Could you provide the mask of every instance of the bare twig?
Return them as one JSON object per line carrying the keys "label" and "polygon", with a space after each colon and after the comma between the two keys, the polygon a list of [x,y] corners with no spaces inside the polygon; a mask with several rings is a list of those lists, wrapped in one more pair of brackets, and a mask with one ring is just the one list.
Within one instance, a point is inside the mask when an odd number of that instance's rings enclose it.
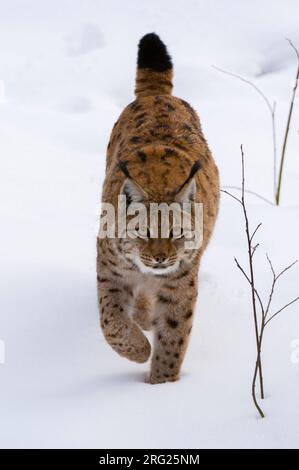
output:
{"label": "bare twig", "polygon": [[271,104],[269,100],[266,96],[254,83],[247,79],[235,73],[228,71],[225,70],[217,66],[213,65],[212,67],[216,70],[222,73],[232,77],[236,78],[245,83],[249,85],[253,88],[254,88],[257,93],[261,96],[269,110],[272,114],[273,109],[273,105]]}
{"label": "bare twig", "polygon": [[[257,358],[254,372],[254,374],[252,382],[252,393],[253,401],[261,417],[262,418],[266,417],[265,416],[263,411],[259,405],[257,401],[255,390],[257,375],[260,368],[259,363]],[[259,348],[259,355],[261,354],[261,350]]]}
{"label": "bare twig", "polygon": [[248,276],[236,258],[235,261],[237,266],[251,286],[251,293],[255,333],[257,353],[257,357],[252,384],[252,395],[253,401],[261,417],[263,418],[264,414],[257,401],[256,394],[256,382],[258,376],[259,378],[261,398],[264,398],[263,379],[261,359],[261,350],[258,319],[256,304],[256,297],[263,312],[264,310],[263,302],[255,286],[253,264],[253,255],[252,240],[255,234],[261,225],[259,224],[251,235],[250,233],[249,223],[245,201],[245,180],[244,157],[243,147],[241,144],[242,174],[242,187],[241,189],[242,193],[241,200],[227,191],[223,191],[242,205],[242,207],[245,223],[245,228],[247,241],[250,275]]}
{"label": "bare twig", "polygon": [[[271,205],[275,205],[273,202],[256,192],[251,190],[245,189],[245,193],[247,193],[255,196],[267,203]],[[223,188],[228,189],[232,189],[242,191],[242,188],[237,186],[223,186]]]}
{"label": "bare twig", "polygon": [[294,51],[297,56],[298,62],[299,60],[299,50],[297,48],[289,38],[286,38],[286,39],[289,43],[291,47],[292,47]]}
{"label": "bare twig", "polygon": [[237,201],[238,203],[242,204],[242,201],[238,198],[229,192],[225,190],[221,189],[220,191],[228,195]]}
{"label": "bare twig", "polygon": [[[248,251],[248,259],[250,272],[250,276],[252,300],[254,323],[257,351],[257,364],[259,376],[260,387],[261,397],[264,398],[263,379],[261,359],[261,351],[259,337],[259,331],[258,318],[256,306],[256,293],[254,273],[253,265],[252,250],[251,238],[248,218],[245,200],[245,170],[244,157],[243,146],[241,145],[242,175],[242,206],[245,223],[245,228],[247,241]],[[262,417],[264,416],[257,404],[255,392],[255,385],[256,383],[254,379],[253,386],[253,398],[254,402]]]}
{"label": "bare twig", "polygon": [[299,300],[299,296],[297,297],[291,301],[286,304],[275,313],[265,322],[265,326],[275,317],[280,313],[286,308]]}
{"label": "bare twig", "polygon": [[[252,284],[251,281],[249,277],[246,273],[242,266],[241,266],[236,258],[234,258],[236,264],[238,268],[242,273],[252,288]],[[260,305],[261,311],[264,312],[264,306],[260,295],[256,288],[255,289],[255,293],[257,298]]]}
{"label": "bare twig", "polygon": [[[292,119],[295,100],[298,86],[299,76],[299,49],[294,45],[290,39],[286,39],[294,51],[297,57],[297,67],[294,86],[292,90],[291,99],[289,107],[286,125],[283,141],[279,166],[278,179],[277,178],[277,149],[276,126],[276,102],[271,103],[270,101],[261,89],[251,81],[235,73],[230,72],[213,65],[213,68],[222,73],[235,78],[252,87],[260,96],[263,100],[271,116],[272,134],[273,158],[273,174],[274,198],[276,205],[279,205],[281,192],[283,172],[285,161],[286,152],[289,135],[291,121]],[[266,198],[253,191],[247,190],[246,191],[258,197],[268,203],[273,204]],[[233,189],[241,189],[237,187],[227,187]]]}
{"label": "bare twig", "polygon": [[277,279],[281,276],[287,271],[295,265],[298,261],[299,260],[296,260],[293,262],[285,268],[277,275]]}
{"label": "bare twig", "polygon": [[296,260],[286,267],[277,275],[276,274],[272,263],[268,255],[268,253],[266,256],[269,263],[273,278],[270,292],[268,300],[267,306],[264,312],[264,315],[265,327],[268,322],[269,321],[266,321],[269,311],[273,296],[276,283],[279,278],[295,265],[298,261],[299,260]]}
{"label": "bare twig", "polygon": [[259,228],[261,227],[262,223],[259,223],[253,232],[250,238],[251,243],[253,239]]}
{"label": "bare twig", "polygon": [[269,311],[269,310],[272,300],[274,292],[275,285],[277,280],[275,272],[271,261],[267,253],[266,255],[267,259],[269,263],[271,271],[272,271],[273,278],[270,292],[267,305],[265,310],[263,313],[263,318],[264,324]]}
{"label": "bare twig", "polygon": [[256,244],[256,245],[252,247],[252,258],[254,255],[256,250],[259,246],[259,243]]}
{"label": "bare twig", "polygon": [[296,54],[298,63],[297,68],[295,82],[292,92],[290,105],[289,108],[285,132],[282,149],[280,163],[279,174],[276,195],[276,205],[279,205],[280,199],[281,188],[283,172],[284,165],[287,145],[291,121],[293,112],[294,104],[298,85],[299,75],[299,51],[289,39],[287,39],[290,45],[294,50]]}
{"label": "bare twig", "polygon": [[[270,101],[267,97],[261,90],[260,88],[256,86],[253,82],[237,74],[227,71],[216,66],[213,66],[213,68],[222,73],[237,79],[250,86],[259,94],[264,101],[269,111],[271,118],[272,135],[273,157],[273,175],[274,195],[274,199],[276,196],[277,188],[276,184],[277,180],[277,160],[276,127],[276,104],[275,100],[272,105]],[[252,192],[252,193],[268,202],[270,202],[264,198],[256,193]]]}
{"label": "bare twig", "polygon": [[274,197],[275,197],[277,189],[277,148],[276,127],[276,101],[274,101],[273,104],[271,114],[272,135],[273,156],[273,179]]}
{"label": "bare twig", "polygon": [[[273,264],[268,254],[266,255],[272,274],[272,281],[270,291],[266,307],[259,292],[255,284],[255,279],[253,265],[253,260],[255,252],[260,243],[252,244],[253,240],[262,224],[260,223],[256,226],[251,234],[250,230],[245,198],[245,179],[244,156],[243,148],[241,145],[242,169],[242,176],[241,199],[235,196],[228,191],[222,191],[237,201],[241,205],[245,222],[245,230],[247,242],[249,273],[248,275],[244,269],[236,258],[234,258],[237,267],[241,272],[249,284],[251,289],[252,306],[253,314],[257,353],[252,383],[252,396],[254,404],[258,411],[261,417],[265,416],[257,400],[256,393],[256,383],[259,379],[261,398],[264,398],[264,387],[262,367],[262,347],[265,328],[269,322],[290,305],[298,301],[299,296],[286,304],[269,317],[269,313],[273,298],[275,287],[278,279],[297,263],[297,260],[286,267],[277,275],[274,269]],[[260,315],[258,315],[257,304],[260,306]]]}

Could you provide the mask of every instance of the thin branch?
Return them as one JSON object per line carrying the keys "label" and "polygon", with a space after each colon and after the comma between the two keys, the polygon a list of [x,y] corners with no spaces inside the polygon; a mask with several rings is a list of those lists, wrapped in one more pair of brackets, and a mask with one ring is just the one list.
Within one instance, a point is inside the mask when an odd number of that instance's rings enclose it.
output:
{"label": "thin branch", "polygon": [[[273,202],[256,192],[251,190],[245,189],[245,193],[247,193],[255,196],[267,203],[271,205],[275,205]],[[223,186],[223,188],[232,189],[242,191],[242,188],[241,188],[237,186],[229,186],[225,185],[227,186]]]}
{"label": "thin branch", "polygon": [[271,271],[272,271],[273,278],[275,279],[276,277],[275,271],[271,260],[268,255],[267,253],[266,256],[266,257],[269,263]]}
{"label": "thin branch", "polygon": [[270,113],[271,117],[272,134],[273,156],[273,175],[274,195],[274,199],[276,198],[277,188],[277,160],[276,127],[276,104],[275,100],[272,105],[270,101],[267,97],[261,90],[260,88],[256,86],[253,82],[239,75],[225,70],[213,65],[212,67],[216,70],[222,73],[237,79],[250,86],[259,94],[264,101]]}
{"label": "thin branch", "polygon": [[252,258],[254,255],[256,250],[259,246],[259,243],[257,243],[254,247],[253,245],[252,252]]}
{"label": "thin branch", "polygon": [[295,260],[295,261],[290,264],[290,265],[285,268],[277,275],[277,279],[281,276],[287,271],[295,265],[298,261],[299,260]]}
{"label": "thin branch", "polygon": [[[255,286],[255,282],[253,265],[252,246],[251,242],[252,240],[250,233],[249,223],[246,206],[245,197],[245,173],[244,154],[243,147],[241,144],[240,148],[241,152],[242,174],[242,199],[241,197],[242,207],[245,223],[245,228],[248,251],[248,259],[250,274],[248,277],[251,287],[252,308],[253,312],[254,326],[257,352],[256,365],[252,383],[252,393],[253,401],[261,417],[265,417],[258,404],[255,391],[257,375],[259,376],[261,398],[264,398],[263,377],[261,355],[261,341],[259,333],[258,315],[256,305],[256,297],[260,304],[262,311],[264,311],[264,309],[262,301]],[[247,276],[244,270],[239,266],[247,279]]]}
{"label": "thin branch", "polygon": [[276,275],[274,270],[273,265],[267,253],[266,256],[269,263],[271,271],[272,271],[273,278],[270,292],[267,305],[265,310],[263,314],[263,322],[265,328],[265,324],[266,320],[269,310],[272,300],[274,292],[275,284],[277,280]]}
{"label": "thin branch", "polygon": [[232,198],[236,200],[236,201],[242,205],[242,201],[238,198],[229,192],[225,190],[221,189],[220,191],[228,195]]}
{"label": "thin branch", "polygon": [[257,358],[255,366],[254,374],[252,382],[252,393],[253,401],[262,419],[263,418],[265,417],[264,413],[258,403],[256,397],[255,389],[257,376],[259,369],[260,371],[260,366],[258,360]]}
{"label": "thin branch", "polygon": [[[263,375],[262,371],[261,352],[261,345],[260,341],[259,332],[258,315],[256,305],[256,296],[259,301],[262,309],[263,308],[263,304],[255,286],[253,263],[252,251],[251,238],[248,218],[245,199],[245,168],[244,157],[243,144],[240,147],[241,152],[242,174],[242,197],[241,199],[242,203],[242,207],[245,223],[245,229],[247,242],[248,252],[248,260],[250,272],[250,276],[249,276],[251,287],[252,306],[253,312],[254,325],[256,342],[258,371],[260,387],[261,398],[264,398]],[[252,387],[253,400],[261,416],[263,417],[260,407],[257,406],[257,402],[255,392],[256,379],[256,375],[254,375]]]}
{"label": "thin branch", "polygon": [[261,227],[262,223],[259,223],[253,232],[250,238],[250,242],[252,242],[253,239],[259,228]]}
{"label": "thin branch", "polygon": [[[273,298],[276,283],[278,279],[298,262],[295,261],[282,270],[277,276],[271,260],[267,253],[266,255],[272,274],[272,282],[267,304],[266,308],[255,284],[255,278],[253,264],[254,254],[260,243],[252,244],[253,240],[257,232],[261,226],[261,222],[256,226],[252,233],[250,233],[249,222],[246,205],[245,196],[246,191],[245,186],[245,171],[243,147],[241,144],[242,175],[241,200],[229,192],[221,190],[237,201],[242,207],[245,223],[245,230],[247,242],[248,262],[250,272],[248,275],[235,256],[234,260],[237,266],[251,287],[252,307],[253,313],[257,352],[253,378],[252,381],[252,398],[255,406],[262,418],[265,416],[257,400],[256,393],[256,385],[257,379],[259,379],[261,398],[264,398],[264,389],[262,365],[262,360],[261,356],[264,333],[266,325],[281,312],[289,306],[299,300],[299,296],[286,304],[268,318],[269,313]],[[258,317],[257,302],[259,303],[261,313]]]}
{"label": "thin branch", "polygon": [[245,83],[249,85],[253,88],[254,88],[257,93],[261,96],[269,110],[271,114],[275,108],[270,102],[268,98],[266,96],[254,83],[247,79],[235,73],[230,72],[223,69],[217,66],[213,65],[212,66],[213,68],[222,73],[232,77],[236,78]]}
{"label": "thin branch", "polygon": [[[238,268],[242,273],[252,288],[252,284],[251,281],[249,277],[246,273],[242,266],[241,266],[236,258],[234,258],[234,260]],[[255,294],[259,302],[260,306],[262,312],[264,312],[264,307],[263,302],[259,293],[255,287]]]}
{"label": "thin branch", "polygon": [[286,38],[286,39],[290,45],[293,49],[295,53],[297,56],[298,62],[299,60],[299,50],[297,48],[289,38]]}
{"label": "thin branch", "polygon": [[273,155],[273,174],[274,194],[274,199],[276,194],[277,188],[277,148],[276,127],[276,101],[274,101],[272,110],[271,114],[272,130],[272,135]]}
{"label": "thin branch", "polygon": [[297,297],[291,301],[286,304],[281,308],[274,314],[270,317],[269,318],[265,323],[265,326],[275,317],[280,313],[286,308],[299,300],[299,296]]}
{"label": "thin branch", "polygon": [[245,170],[244,155],[243,146],[241,143],[240,148],[241,152],[241,156],[242,168],[241,166],[242,172],[242,184],[241,189],[242,187],[242,198],[243,210],[246,221],[246,225],[248,238],[249,238],[249,226],[248,221],[246,208],[245,203]]}
{"label": "thin branch", "polygon": [[266,321],[272,301],[275,287],[277,280],[290,269],[299,261],[297,260],[296,260],[285,268],[277,275],[276,274],[272,263],[270,258],[269,257],[267,253],[266,255],[272,274],[273,278],[270,292],[267,305],[263,315],[264,319],[264,328],[268,322],[269,321]]}
{"label": "thin branch", "polygon": [[293,111],[296,94],[298,85],[299,75],[299,51],[289,39],[287,39],[290,45],[294,50],[296,54],[298,63],[297,65],[297,69],[294,87],[293,87],[289,109],[287,120],[281,155],[279,174],[277,187],[276,198],[276,204],[279,205],[280,199],[281,188],[283,172],[285,158],[288,139],[290,127]]}

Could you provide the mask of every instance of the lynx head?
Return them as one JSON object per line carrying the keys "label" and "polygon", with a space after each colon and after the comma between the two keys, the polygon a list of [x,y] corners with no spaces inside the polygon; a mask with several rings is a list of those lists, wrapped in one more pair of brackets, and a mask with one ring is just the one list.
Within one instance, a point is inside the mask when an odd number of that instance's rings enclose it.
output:
{"label": "lynx head", "polygon": [[126,206],[127,236],[120,241],[123,255],[135,263],[141,272],[157,275],[166,275],[179,267],[182,260],[190,262],[197,251],[190,248],[190,242],[194,236],[194,204],[196,196],[196,182],[194,177],[200,165],[197,161],[191,169],[190,174],[186,181],[171,194],[163,195],[156,195],[143,188],[130,177],[127,168],[125,173],[126,177],[121,190],[121,194],[125,200]]}

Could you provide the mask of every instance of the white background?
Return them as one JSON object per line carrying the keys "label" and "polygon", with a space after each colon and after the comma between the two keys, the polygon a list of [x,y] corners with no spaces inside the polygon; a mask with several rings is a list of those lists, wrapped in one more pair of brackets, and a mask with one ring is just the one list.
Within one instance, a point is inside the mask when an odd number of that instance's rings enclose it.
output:
{"label": "white background", "polygon": [[[174,94],[190,101],[200,115],[204,131],[219,167],[222,185],[240,185],[240,143],[245,148],[247,187],[273,199],[271,124],[268,111],[260,97],[250,87],[213,69],[213,64],[245,76],[257,84],[277,106],[277,138],[280,151],[297,59],[284,37],[289,37],[299,46],[299,4],[297,0],[208,1],[194,0],[134,1],[108,0],[0,0],[0,78],[5,83],[5,100],[0,103],[0,337],[5,343],[5,364],[0,364],[0,447],[145,447],[149,448],[254,447],[298,447],[299,437],[298,423],[299,363],[291,359],[299,332],[299,305],[293,305],[270,325],[265,337],[264,358],[266,398],[263,407],[267,416],[265,420],[259,419],[251,401],[250,390],[255,350],[249,288],[232,261],[235,255],[246,265],[246,248],[240,208],[224,194],[215,234],[202,263],[195,325],[180,382],[152,387],[143,383],[148,365],[137,365],[117,356],[104,341],[99,326],[96,295],[95,244],[101,187],[104,174],[105,151],[112,126],[124,106],[133,100],[137,43],[143,34],[154,31],[162,37],[173,57],[175,76]],[[247,198],[251,223],[264,222],[257,239],[261,245],[256,257],[257,280],[263,296],[267,296],[271,274],[264,255],[267,251],[278,270],[299,257],[298,238],[299,222],[298,99],[290,135],[280,209],[252,197]],[[298,267],[294,267],[281,281],[274,300],[276,309],[298,295]]]}

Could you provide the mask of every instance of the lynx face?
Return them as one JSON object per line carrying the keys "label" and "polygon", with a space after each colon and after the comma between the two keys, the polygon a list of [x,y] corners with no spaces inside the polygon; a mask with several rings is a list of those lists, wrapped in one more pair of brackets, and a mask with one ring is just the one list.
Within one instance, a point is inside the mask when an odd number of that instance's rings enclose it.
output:
{"label": "lynx face", "polygon": [[[156,224],[152,221],[150,206],[150,202],[148,194],[135,183],[128,179],[123,185],[122,192],[126,196],[128,203],[142,203],[146,211],[146,224],[142,227],[138,227],[134,234],[134,238],[128,236],[122,245],[122,251],[126,253],[127,258],[132,260],[142,273],[150,273],[154,275],[166,275],[177,270],[182,261],[191,262],[193,257],[196,253],[195,250],[186,249],[186,239],[190,240],[192,235],[187,228],[176,224],[176,219],[173,212],[170,209],[168,221],[162,219],[161,212]],[[181,208],[180,217],[183,212],[183,203],[187,203],[191,204],[195,197],[196,187],[195,181],[192,180],[187,187],[180,191],[172,201],[168,202],[168,208],[174,207]],[[128,216],[128,223],[130,219]]]}
{"label": "lynx face", "polygon": [[131,240],[130,244],[125,248],[128,250],[128,258],[133,261],[142,273],[150,273],[154,275],[165,275],[178,269],[181,260],[184,256],[184,246],[183,237],[179,240],[171,238],[167,239],[161,238],[149,238],[143,239],[138,237],[134,240]]}

